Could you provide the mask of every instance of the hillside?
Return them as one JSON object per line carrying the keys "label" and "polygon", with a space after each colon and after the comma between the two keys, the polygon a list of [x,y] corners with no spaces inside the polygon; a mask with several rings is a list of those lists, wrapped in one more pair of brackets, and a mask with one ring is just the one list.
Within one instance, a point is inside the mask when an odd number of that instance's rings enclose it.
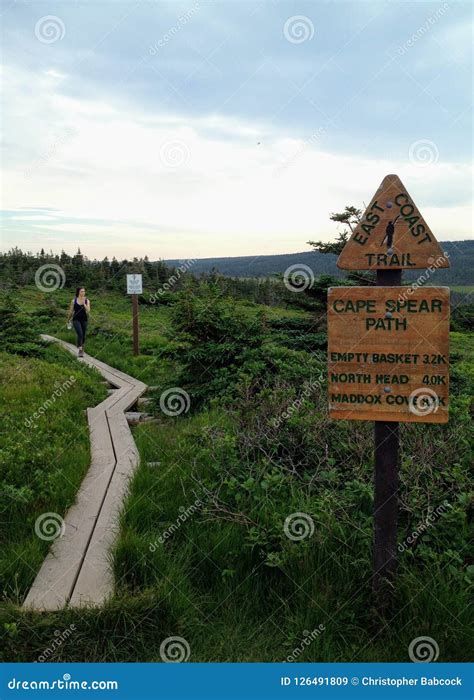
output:
{"label": "hillside", "polygon": [[[290,265],[303,264],[311,268],[316,276],[326,274],[343,277],[345,273],[337,268],[335,255],[317,253],[310,251],[304,251],[299,253],[289,254],[211,258],[198,259],[190,268],[191,273],[198,274],[211,271],[215,267],[222,275],[234,277],[265,277],[284,272]],[[436,271],[432,278],[438,284],[472,284],[474,280],[474,240],[451,242],[441,242],[440,247],[450,255],[451,269]],[[183,260],[166,260],[167,265],[174,266],[182,264]],[[405,279],[415,279],[419,273],[411,272],[405,274]]]}
{"label": "hillside", "polygon": [[[193,277],[179,291],[175,286],[164,304],[143,303],[140,307],[140,355],[132,355],[130,301],[121,290],[92,290],[93,309],[86,353],[150,385],[146,411],[154,418],[131,428],[141,459],[122,510],[118,539],[111,552],[116,593],[103,608],[67,608],[53,612],[25,611],[20,607],[52,541],[37,534],[45,514],[61,525],[90,461],[85,408],[102,402],[108,393],[102,377],[61,349],[40,342],[38,332],[74,341],[73,331],[65,327],[65,311],[74,289],[66,287],[47,294],[33,285],[17,287],[13,294],[0,291],[1,397],[5,410],[0,466],[1,519],[0,532],[0,660],[72,662],[160,662],[162,642],[171,636],[185,641],[193,662],[276,662],[406,661],[411,640],[428,632],[439,646],[439,661],[468,661],[470,632],[467,614],[472,574],[470,539],[473,427],[470,413],[474,374],[472,333],[460,322],[451,334],[450,418],[449,424],[402,424],[400,486],[398,569],[394,605],[383,625],[372,607],[373,471],[373,425],[367,421],[331,421],[328,416],[325,325],[317,320],[325,302],[316,298],[310,311],[237,298],[227,278],[197,281]],[[56,630],[70,630],[75,636],[58,636]],[[305,630],[314,630],[307,645]],[[453,618],[460,621],[454,635]]]}

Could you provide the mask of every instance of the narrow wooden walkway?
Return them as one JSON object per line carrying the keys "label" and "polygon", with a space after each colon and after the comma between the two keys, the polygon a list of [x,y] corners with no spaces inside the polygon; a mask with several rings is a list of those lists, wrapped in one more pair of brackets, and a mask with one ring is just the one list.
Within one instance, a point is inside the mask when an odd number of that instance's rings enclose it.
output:
{"label": "narrow wooden walkway", "polygon": [[[78,492],[76,502],[68,511],[65,517],[65,531],[63,536],[55,540],[24,602],[23,607],[44,610],[58,610],[65,606],[100,605],[113,593],[113,576],[110,559],[110,549],[118,535],[118,517],[126,494],[129,481],[139,463],[139,455],[124,413],[128,410],[147,389],[145,384],[84,353],[83,362],[96,368],[116,390],[100,404],[87,410],[91,447],[91,464]],[[74,346],[51,336],[42,335],[42,339],[58,343],[74,355],[78,352]]]}

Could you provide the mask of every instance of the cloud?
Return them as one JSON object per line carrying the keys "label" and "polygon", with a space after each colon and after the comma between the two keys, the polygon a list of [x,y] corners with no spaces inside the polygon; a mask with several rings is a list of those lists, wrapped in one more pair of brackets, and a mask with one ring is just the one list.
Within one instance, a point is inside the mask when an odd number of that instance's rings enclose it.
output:
{"label": "cloud", "polygon": [[13,216],[11,217],[11,221],[56,221],[55,217],[46,215],[33,215],[31,216]]}
{"label": "cloud", "polygon": [[[446,161],[441,151],[430,165],[409,161],[411,141],[408,137],[398,159],[329,152],[326,135],[335,129],[329,124],[306,138],[295,138],[294,132],[260,118],[259,122],[213,112],[207,116],[163,110],[155,111],[103,98],[86,100],[64,95],[53,78],[40,72],[33,77],[15,68],[8,69],[6,118],[9,132],[15,134],[14,145],[5,152],[4,207],[17,211],[36,204],[55,210],[56,220],[32,218],[13,216],[5,234],[4,246],[23,245],[23,241],[40,241],[41,236],[53,236],[69,250],[80,245],[88,255],[124,254],[168,258],[289,252],[303,250],[307,239],[321,238],[328,240],[336,234],[328,215],[350,204],[360,207],[369,200],[385,174],[397,171],[437,237],[445,240],[467,238],[470,234],[469,182],[473,174],[470,165]],[[17,114],[25,115],[24,123],[17,123]]]}

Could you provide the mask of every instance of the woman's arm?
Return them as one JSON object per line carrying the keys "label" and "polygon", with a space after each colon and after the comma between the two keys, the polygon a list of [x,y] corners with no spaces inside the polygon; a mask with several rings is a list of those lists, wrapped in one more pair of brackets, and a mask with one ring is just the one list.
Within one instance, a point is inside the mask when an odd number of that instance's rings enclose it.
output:
{"label": "woman's arm", "polygon": [[89,314],[90,312],[90,303],[89,299],[86,299],[84,303],[85,309],[86,309],[86,313]]}

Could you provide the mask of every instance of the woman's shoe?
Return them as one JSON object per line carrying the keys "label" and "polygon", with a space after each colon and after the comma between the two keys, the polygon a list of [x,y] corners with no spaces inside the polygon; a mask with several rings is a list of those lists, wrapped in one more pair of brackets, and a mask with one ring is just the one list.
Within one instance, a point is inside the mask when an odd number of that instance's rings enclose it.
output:
{"label": "woman's shoe", "polygon": [[79,349],[78,352],[78,357],[84,357],[84,353],[82,349]]}

